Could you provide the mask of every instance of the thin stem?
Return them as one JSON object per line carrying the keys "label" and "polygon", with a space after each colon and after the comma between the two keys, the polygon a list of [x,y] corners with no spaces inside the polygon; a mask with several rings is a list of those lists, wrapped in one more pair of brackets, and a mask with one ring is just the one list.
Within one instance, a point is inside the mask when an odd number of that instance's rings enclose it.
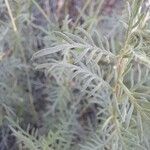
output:
{"label": "thin stem", "polygon": [[5,0],[5,2],[8,12],[9,16],[10,16],[13,27],[14,32],[18,32],[17,27],[15,23],[15,20],[13,16],[12,11],[9,4],[8,0]]}

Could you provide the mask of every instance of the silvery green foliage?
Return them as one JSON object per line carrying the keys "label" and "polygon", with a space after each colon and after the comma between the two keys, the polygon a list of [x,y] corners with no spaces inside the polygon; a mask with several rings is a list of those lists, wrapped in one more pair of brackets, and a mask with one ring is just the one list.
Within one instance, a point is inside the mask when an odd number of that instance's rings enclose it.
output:
{"label": "silvery green foliage", "polygon": [[[5,4],[5,1],[0,1],[1,10],[0,23],[0,35],[1,33],[0,40],[0,85],[1,83],[0,89],[1,101],[1,105],[6,104],[11,107],[11,106],[19,104],[17,103],[23,100],[22,96],[23,97],[22,91],[18,85],[19,85],[18,80],[19,75],[24,71],[27,66],[22,60],[22,58],[19,47],[17,35],[13,32],[11,21],[7,12],[7,8]],[[22,31],[22,26],[27,18],[27,17],[23,16],[28,14],[26,10],[27,10],[29,3],[25,3],[25,1],[16,1],[12,2],[11,0],[10,4],[12,4],[11,9],[12,7],[12,12],[17,14],[16,20],[17,19],[18,19],[21,25],[18,25]],[[18,6],[23,5],[21,4],[25,4],[23,8],[18,8]]]}
{"label": "silvery green foliage", "polygon": [[[20,61],[12,57],[12,58],[8,60],[9,59],[7,59],[0,63],[0,70],[4,70],[0,72],[0,92],[1,98],[0,96],[0,101],[1,105],[3,103],[11,103],[13,99],[16,99],[17,97],[18,96],[13,93],[15,93],[14,91],[15,87],[16,74],[15,72],[20,69],[21,69],[22,66],[17,64],[20,64]],[[14,85],[14,88],[11,87],[13,87]]]}
{"label": "silvery green foliage", "polygon": [[[96,113],[96,129],[93,129],[92,125],[89,130],[96,133],[91,133],[91,136],[84,136],[83,139],[87,141],[82,143],[80,148],[84,150],[112,149],[116,150],[131,149],[150,149],[150,144],[149,126],[150,96],[149,88],[150,82],[150,72],[149,65],[150,67],[149,48],[149,10],[142,10],[143,0],[135,0],[130,3],[127,3],[127,14],[123,18],[123,24],[124,28],[123,31],[124,36],[122,41],[117,41],[118,39],[114,37],[112,41],[100,35],[99,31],[92,30],[89,35],[89,33],[81,28],[77,28],[74,33],[62,32],[54,32],[58,38],[58,45],[57,43],[51,47],[41,50],[34,54],[33,58],[39,59],[44,58],[44,63],[37,64],[37,69],[45,69],[46,74],[55,78],[59,86],[65,86],[64,83],[69,82],[75,83],[80,91],[79,97],[87,100],[89,105],[93,103],[97,104],[98,110]],[[121,42],[121,46],[116,46],[120,44]],[[97,122],[99,118],[100,122]],[[62,39],[60,43],[60,38]]]}
{"label": "silvery green foliage", "polygon": [[[3,50],[13,50],[13,54],[7,58],[0,60],[0,104],[11,112],[10,105],[15,107],[18,117],[18,121],[14,122],[13,118],[7,117],[8,122],[7,124],[15,137],[16,137],[17,145],[20,149],[43,150],[109,150],[131,150],[137,149],[150,150],[149,122],[150,100],[150,70],[149,43],[150,38],[149,33],[150,26],[149,21],[149,9],[142,6],[143,0],[133,0],[127,3],[127,8],[122,17],[117,20],[117,24],[112,27],[112,31],[104,35],[102,29],[98,27],[100,19],[105,20],[99,13],[102,3],[98,0],[93,2],[87,1],[88,12],[78,10],[80,16],[74,27],[71,26],[71,21],[67,15],[63,22],[60,30],[57,25],[52,23],[35,0],[28,1],[22,0],[15,1],[9,1],[17,24],[18,34],[15,34],[12,28],[12,23],[8,15],[2,16],[0,30],[1,35],[0,40],[0,52],[8,54]],[[32,112],[28,106],[28,93],[24,94],[18,85],[18,80],[16,74],[21,74],[22,80],[26,82],[25,72],[18,70],[27,65],[22,59],[27,59],[27,64],[35,50],[30,49],[43,49],[34,53],[32,61],[36,64],[36,69],[45,71],[46,76],[45,83],[29,79],[31,83],[36,84],[42,87],[46,86],[43,91],[46,95],[47,103],[43,110],[42,104],[45,103],[44,95],[39,103],[38,116],[37,127],[31,127],[34,125],[26,125],[33,119],[31,115],[27,119],[27,114],[23,114],[25,109]],[[0,1],[2,15],[6,10],[4,2]],[[82,26],[78,25],[81,18],[84,20]],[[18,100],[24,101],[20,104]],[[33,16],[32,11],[36,12]],[[22,122],[23,119],[28,123]],[[24,52],[22,57],[21,51]],[[98,6],[96,10],[94,6]],[[23,128],[19,126],[23,124]],[[6,135],[2,137],[5,139]]]}

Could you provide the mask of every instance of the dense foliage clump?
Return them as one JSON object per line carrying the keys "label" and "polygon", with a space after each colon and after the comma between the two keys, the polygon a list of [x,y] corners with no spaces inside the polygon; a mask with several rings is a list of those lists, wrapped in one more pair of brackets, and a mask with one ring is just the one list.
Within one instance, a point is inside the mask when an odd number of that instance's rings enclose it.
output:
{"label": "dense foliage clump", "polygon": [[119,15],[113,10],[111,15],[104,12],[107,7],[103,0],[88,0],[85,2],[78,2],[67,0],[64,2],[59,0],[57,5],[53,0],[47,2],[32,0],[0,0],[0,70],[0,149],[3,150],[11,149],[32,150],[150,150],[150,49],[150,8],[149,0],[131,0],[122,1],[123,7],[121,7]]}

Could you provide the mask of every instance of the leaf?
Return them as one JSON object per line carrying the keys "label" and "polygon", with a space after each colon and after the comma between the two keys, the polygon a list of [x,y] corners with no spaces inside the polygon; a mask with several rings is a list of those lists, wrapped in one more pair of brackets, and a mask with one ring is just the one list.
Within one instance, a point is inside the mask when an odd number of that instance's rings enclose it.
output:
{"label": "leaf", "polygon": [[131,120],[134,109],[134,105],[132,103],[127,113],[125,121],[127,129],[128,127],[129,129],[129,127]]}
{"label": "leaf", "polygon": [[40,57],[49,55],[57,52],[65,50],[65,51],[69,49],[76,48],[85,48],[86,46],[82,44],[60,44],[62,45],[58,45],[54,47],[44,49],[37,52],[33,55],[33,58],[39,58]]}

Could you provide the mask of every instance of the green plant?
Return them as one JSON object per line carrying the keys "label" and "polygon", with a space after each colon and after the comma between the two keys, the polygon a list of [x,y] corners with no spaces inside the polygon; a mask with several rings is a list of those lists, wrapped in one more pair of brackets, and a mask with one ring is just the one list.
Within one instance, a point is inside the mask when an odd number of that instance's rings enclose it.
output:
{"label": "green plant", "polygon": [[[135,149],[150,150],[150,136],[149,132],[150,118],[150,65],[149,48],[150,38],[149,34],[150,30],[150,21],[149,6],[146,6],[144,0],[127,0],[125,10],[123,10],[123,15],[116,18],[102,15],[103,0],[87,1],[82,9],[78,8],[79,14],[74,23],[68,14],[60,24],[57,17],[53,14],[48,14],[40,3],[46,3],[39,0],[17,0],[13,1],[9,0],[4,1],[0,0],[1,13],[0,18],[0,120],[0,149],[11,149],[32,150],[125,150]],[[111,31],[104,27],[108,22],[111,23],[114,18]]]}
{"label": "green plant", "polygon": [[[82,98],[87,100],[88,105],[94,103],[97,105],[96,122],[98,118],[101,122],[96,125],[96,138],[94,135],[87,144],[82,143],[81,147],[84,149],[139,149],[149,149],[149,135],[148,131],[149,121],[149,103],[149,86],[150,82],[149,73],[149,68],[150,62],[148,49],[149,41],[149,8],[143,9],[144,2],[141,0],[135,0],[131,2],[127,2],[127,14],[123,18],[122,22],[124,27],[123,31],[124,35],[123,40],[117,39],[114,34],[112,41],[110,43],[110,39],[103,38],[95,28],[89,33],[81,28],[77,28],[74,33],[62,32],[54,32],[58,38],[63,40],[57,43],[52,47],[44,49],[34,54],[33,58],[39,59],[44,57],[47,61],[47,63],[41,63],[37,64],[37,69],[42,69],[44,68],[47,75],[52,76],[56,79],[58,85],[66,87],[66,82],[73,82],[80,90]],[[82,101],[77,101],[78,105]],[[113,46],[115,46],[113,52]],[[93,128],[90,129],[92,132]]]}

